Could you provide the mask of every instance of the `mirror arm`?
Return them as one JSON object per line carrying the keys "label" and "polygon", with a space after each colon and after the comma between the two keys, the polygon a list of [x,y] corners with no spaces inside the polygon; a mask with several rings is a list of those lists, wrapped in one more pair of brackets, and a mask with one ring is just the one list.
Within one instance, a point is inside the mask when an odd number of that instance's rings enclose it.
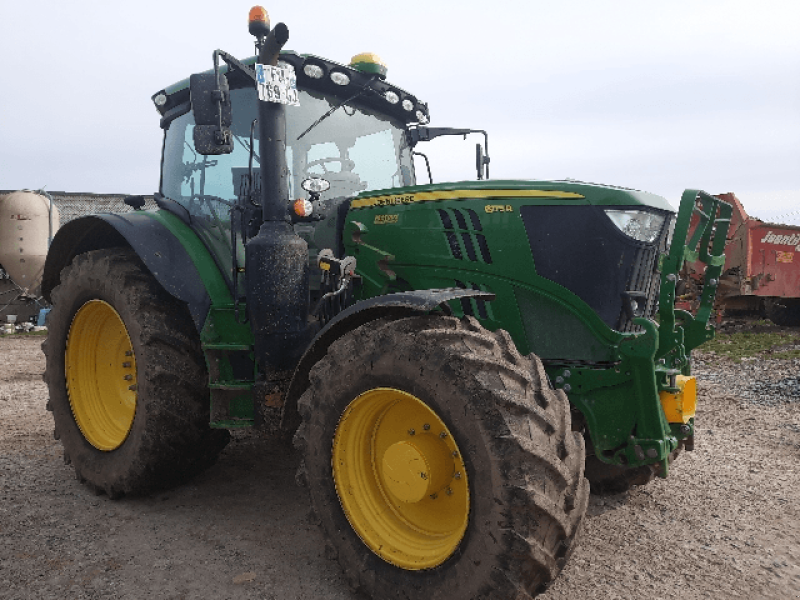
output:
{"label": "mirror arm", "polygon": [[[220,136],[224,135],[222,111],[222,104],[225,99],[221,87],[219,68],[219,50],[215,50],[213,54],[214,75],[215,77],[216,89],[212,91],[212,97],[217,105],[217,113],[219,118],[218,121]],[[222,143],[223,139],[219,139],[219,143]]]}
{"label": "mirror arm", "polygon": [[425,126],[416,126],[407,128],[408,140],[412,146],[421,141],[429,141],[438,137],[448,135],[461,135],[465,136],[472,133],[479,133],[484,135],[485,139],[489,139],[486,130],[481,130],[457,128],[433,128]]}
{"label": "mirror arm", "polygon": [[221,87],[219,60],[222,59],[228,66],[228,74],[237,69],[256,83],[256,78],[255,71],[225,51],[218,49],[212,53],[214,77],[216,84],[216,90],[212,93],[218,107],[220,132],[223,130],[221,105],[225,100],[224,96],[225,92],[222,92]]}
{"label": "mirror arm", "polygon": [[240,61],[235,57],[224,51],[218,49],[213,52],[214,69],[215,79],[219,85],[219,69],[218,62],[220,58],[228,65],[230,73],[236,68],[246,76],[253,80],[254,84],[256,81],[256,76],[254,70]]}
{"label": "mirror arm", "polygon": [[[481,130],[454,128],[433,128],[420,125],[411,127],[407,127],[406,131],[408,144],[413,149],[419,141],[430,141],[438,137],[448,135],[463,135],[465,139],[468,134],[476,133],[484,135],[484,155],[481,160],[481,165],[478,166],[479,172],[485,168],[485,178],[489,180],[489,168],[488,135],[487,131]],[[478,177],[481,179],[480,172]]]}
{"label": "mirror arm", "polygon": [[426,166],[429,179],[429,183],[431,184],[433,183],[432,178],[429,160],[427,156],[423,153],[414,151],[412,151],[412,156],[420,156],[424,159]]}

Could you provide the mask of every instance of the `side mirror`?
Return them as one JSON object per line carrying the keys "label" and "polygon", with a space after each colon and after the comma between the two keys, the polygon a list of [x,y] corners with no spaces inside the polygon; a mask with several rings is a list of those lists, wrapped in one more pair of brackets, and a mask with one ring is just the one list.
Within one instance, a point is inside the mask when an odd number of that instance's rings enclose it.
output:
{"label": "side mirror", "polygon": [[488,155],[484,154],[484,150],[482,145],[479,142],[476,146],[476,159],[477,179],[480,180],[484,179],[484,170],[485,172],[485,179],[489,179],[489,165],[490,159]]}
{"label": "side mirror", "polygon": [[230,91],[225,75],[219,75],[219,84],[213,72],[209,74],[193,74],[190,78],[190,98],[195,120],[194,139],[195,150],[202,155],[216,155],[232,153],[233,148],[232,137],[230,129],[232,119],[231,112]]}

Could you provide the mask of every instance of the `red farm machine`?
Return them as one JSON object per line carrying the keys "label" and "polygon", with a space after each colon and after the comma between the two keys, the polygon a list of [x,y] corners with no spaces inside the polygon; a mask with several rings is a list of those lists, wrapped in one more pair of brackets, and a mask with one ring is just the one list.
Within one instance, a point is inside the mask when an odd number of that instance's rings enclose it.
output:
{"label": "red farm machine", "polygon": [[[716,304],[717,319],[721,320],[725,312],[736,311],[759,312],[780,326],[800,326],[800,259],[796,256],[800,251],[800,226],[784,224],[769,223],[748,215],[741,201],[732,192],[715,196],[733,206],[733,211],[726,244],[724,269],[720,278]],[[678,308],[693,309],[701,298],[703,265],[698,262],[693,262],[687,261],[678,286]],[[690,237],[694,234],[700,216],[694,214],[690,226]]]}

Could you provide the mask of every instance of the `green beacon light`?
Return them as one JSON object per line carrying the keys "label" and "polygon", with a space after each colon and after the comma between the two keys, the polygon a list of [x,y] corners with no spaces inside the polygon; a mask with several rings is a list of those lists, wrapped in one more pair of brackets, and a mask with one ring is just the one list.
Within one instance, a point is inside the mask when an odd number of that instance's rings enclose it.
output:
{"label": "green beacon light", "polygon": [[349,66],[358,71],[365,73],[377,75],[382,79],[386,79],[387,68],[378,55],[373,53],[366,52],[353,56]]}

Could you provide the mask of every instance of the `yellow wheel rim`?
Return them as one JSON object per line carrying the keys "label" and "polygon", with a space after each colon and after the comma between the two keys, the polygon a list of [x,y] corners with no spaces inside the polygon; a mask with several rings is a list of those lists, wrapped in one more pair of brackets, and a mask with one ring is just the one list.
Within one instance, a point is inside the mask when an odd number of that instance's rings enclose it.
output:
{"label": "yellow wheel rim", "polygon": [[348,521],[363,542],[376,554],[389,563],[408,570],[429,569],[441,564],[456,550],[466,531],[470,504],[467,476],[459,449],[445,424],[429,406],[415,396],[395,389],[375,388],[362,394],[350,403],[340,418],[333,441],[332,468],[337,494]]}
{"label": "yellow wheel rim", "polygon": [[132,345],[126,328],[120,316],[112,306],[102,300],[91,300],[82,306],[75,315],[71,324],[66,344],[65,365],[67,390],[70,406],[76,422],[86,440],[99,450],[110,451],[119,447],[127,438],[133,423],[137,402],[136,382],[137,371]]}

